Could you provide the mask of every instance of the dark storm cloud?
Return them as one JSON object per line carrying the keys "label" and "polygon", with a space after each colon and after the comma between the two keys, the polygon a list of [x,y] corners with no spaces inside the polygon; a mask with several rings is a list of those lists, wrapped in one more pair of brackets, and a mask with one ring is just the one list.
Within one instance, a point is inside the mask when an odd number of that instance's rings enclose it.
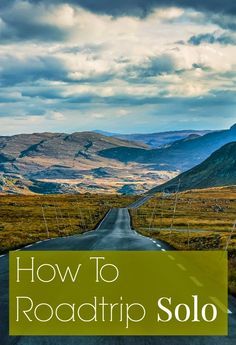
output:
{"label": "dark storm cloud", "polygon": [[[192,8],[202,11],[219,12],[221,13],[236,14],[236,2],[233,0],[203,0],[205,1],[199,0],[68,0],[65,2],[81,6],[88,9],[93,12],[110,14],[115,16],[126,15],[126,14],[131,15],[144,16],[150,13],[154,9],[158,7],[167,7],[172,6]],[[49,3],[64,3],[64,0],[53,0]],[[42,0],[31,0],[32,3],[37,3]]]}
{"label": "dark storm cloud", "polygon": [[42,8],[35,8],[29,2],[15,1],[11,1],[11,7],[9,2],[0,12],[1,26],[0,35],[0,39],[2,43],[8,43],[9,41],[28,40],[32,39],[36,40],[51,41],[63,41],[67,36],[67,32],[54,25],[52,25],[49,23],[40,23],[39,18],[45,15],[46,11],[45,9],[43,14],[42,12]]}
{"label": "dark storm cloud", "polygon": [[232,45],[236,44],[236,40],[235,37],[231,36],[232,35],[226,34],[218,35],[214,33],[213,34],[209,33],[205,34],[201,34],[190,37],[190,38],[188,41],[189,44],[195,45],[197,46],[202,44],[203,43],[213,44],[218,43],[224,45]]}
{"label": "dark storm cloud", "polygon": [[[109,14],[117,16],[129,14],[130,15],[145,16],[158,7],[165,7],[174,6],[186,8],[193,8],[202,11],[208,11],[218,13],[236,14],[236,2],[233,0],[203,0],[205,1],[199,0],[66,0],[50,0],[50,3],[51,4],[56,4],[67,3],[75,5],[81,6],[93,12]],[[18,0],[1,0],[1,8],[9,6]],[[30,3],[34,4],[43,3],[49,3],[49,1],[45,0],[29,0]]]}
{"label": "dark storm cloud", "polygon": [[[46,7],[61,4],[69,4],[82,7],[92,12],[100,14],[107,14],[115,16],[122,16],[126,15],[144,17],[151,13],[156,8],[175,6],[185,8],[191,8],[205,12],[210,14],[212,20],[218,25],[224,28],[232,30],[236,30],[236,26],[234,16],[236,13],[236,1],[228,0],[207,0],[203,1],[199,0],[66,0],[52,0],[48,1],[44,0],[30,0],[26,1],[18,0],[0,0],[0,15],[3,25],[1,26],[0,37],[2,43],[11,41],[24,40],[63,41],[68,37],[69,33],[64,27],[64,29],[49,23],[40,23],[37,19],[41,17],[40,8],[34,8],[33,4]],[[23,4],[30,4],[31,8],[25,8]],[[222,16],[222,14],[227,14],[227,16]]]}

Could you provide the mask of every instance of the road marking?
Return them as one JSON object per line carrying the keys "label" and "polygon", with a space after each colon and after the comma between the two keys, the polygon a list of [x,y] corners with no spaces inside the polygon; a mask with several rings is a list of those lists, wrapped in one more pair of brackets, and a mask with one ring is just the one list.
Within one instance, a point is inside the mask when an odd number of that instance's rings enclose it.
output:
{"label": "road marking", "polygon": [[14,250],[16,251],[20,251],[22,249],[20,248],[18,249]]}
{"label": "road marking", "polygon": [[51,240],[49,239],[45,239],[44,242]]}
{"label": "road marking", "polygon": [[34,245],[30,244],[26,246],[24,247],[27,248],[28,248],[33,246]]}
{"label": "road marking", "polygon": [[41,239],[40,241],[37,241],[36,244],[42,243]]}
{"label": "road marking", "polygon": [[157,243],[156,242],[156,246],[160,248],[161,248],[161,245]]}
{"label": "road marking", "polygon": [[215,297],[210,296],[210,298],[214,303],[218,305],[218,306],[221,310],[222,311],[225,313],[232,314],[232,313],[219,299]]}
{"label": "road marking", "polygon": [[169,258],[174,261],[175,259],[172,255],[168,255]]}
{"label": "road marking", "polygon": [[154,240],[151,241],[154,243],[156,243],[156,241]]}
{"label": "road marking", "polygon": [[163,247],[161,250],[162,251],[166,251]]}
{"label": "road marking", "polygon": [[186,271],[186,269],[183,265],[178,263],[177,265],[181,270]]}
{"label": "road marking", "polygon": [[190,276],[190,278],[195,284],[196,285],[199,287],[202,287],[204,285],[194,276]]}
{"label": "road marking", "polygon": [[4,257],[6,255],[4,254],[2,255],[0,255],[0,258]]}
{"label": "road marking", "polygon": [[95,231],[98,230],[99,230],[99,229],[105,220],[108,216],[112,209],[109,209],[109,210],[98,226],[95,230]]}

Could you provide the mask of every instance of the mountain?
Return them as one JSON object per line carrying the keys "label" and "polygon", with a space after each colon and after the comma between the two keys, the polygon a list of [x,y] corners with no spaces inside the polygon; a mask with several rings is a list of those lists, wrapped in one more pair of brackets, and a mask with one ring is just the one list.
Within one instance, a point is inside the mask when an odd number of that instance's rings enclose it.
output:
{"label": "mountain", "polygon": [[146,145],[122,140],[115,138],[111,138],[92,132],[82,132],[80,133],[67,134],[63,133],[42,133],[26,134],[10,136],[4,136],[0,137],[0,171],[10,173],[15,173],[25,175],[30,178],[60,177],[75,178],[80,176],[80,170],[91,168],[97,168],[100,164],[107,163],[107,160],[96,154],[102,150],[119,147],[134,148],[140,148],[145,149]]}
{"label": "mountain", "polygon": [[115,159],[110,159],[103,157],[99,154],[102,150],[118,148],[122,147],[126,150],[133,148],[147,150],[148,146],[142,143],[138,143],[105,136],[94,132],[81,132],[72,134],[60,133],[42,133],[24,134],[9,136],[0,136],[0,193],[21,193],[25,194],[32,193],[66,193],[103,192],[110,193],[119,192],[122,186],[132,183],[136,183],[140,186],[133,193],[140,193],[148,190],[154,186],[154,181],[165,182],[171,177],[175,177],[176,173],[163,171],[150,171],[149,167],[144,164],[129,164],[123,163]]}
{"label": "mountain", "polygon": [[[101,192],[112,193],[116,192],[123,193],[138,193],[146,192],[158,184],[166,182],[181,172],[187,170],[200,163],[217,149],[229,142],[236,141],[236,124],[231,129],[208,133],[202,136],[192,133],[187,137],[157,149],[152,149],[144,143],[125,140],[92,132],[78,132],[70,134],[64,133],[42,133],[24,134],[9,136],[0,136],[0,179],[2,184],[0,192],[23,193],[46,193]],[[133,188],[136,183],[137,188]]]}
{"label": "mountain", "polygon": [[147,148],[147,146],[143,144],[122,140],[115,138],[109,138],[103,135],[91,132],[77,132],[72,134],[58,133],[44,133],[24,134],[9,136],[0,136],[1,162],[9,162],[26,157],[32,157],[42,155],[50,157],[57,157],[64,158],[84,156],[95,153],[101,150],[121,146],[139,148]]}
{"label": "mountain", "polygon": [[216,151],[207,159],[199,165],[181,174],[177,177],[162,185],[155,188],[150,191],[151,193],[159,191],[164,190],[172,192],[178,189],[183,190],[204,188],[222,186],[236,185],[236,142],[232,142],[223,146],[223,147]]}
{"label": "mountain", "polygon": [[145,144],[149,146],[150,148],[154,149],[166,145],[173,143],[175,141],[183,139],[191,135],[202,136],[212,131],[206,130],[188,130],[174,131],[162,132],[142,134],[143,133],[131,134],[123,134],[107,132],[105,131],[96,130],[93,132],[99,133],[106,136],[118,138],[124,140],[132,141]]}
{"label": "mountain", "polygon": [[166,170],[176,170],[185,171],[202,162],[211,154],[222,146],[228,143],[236,140],[236,124],[228,130],[224,130],[208,133],[202,136],[191,135],[186,138],[177,141],[159,149],[144,149],[131,147],[127,149],[123,147],[118,147],[102,150],[99,154],[104,157],[111,159],[115,159],[125,163],[132,162],[145,164],[149,164],[152,169],[159,170],[161,169]]}

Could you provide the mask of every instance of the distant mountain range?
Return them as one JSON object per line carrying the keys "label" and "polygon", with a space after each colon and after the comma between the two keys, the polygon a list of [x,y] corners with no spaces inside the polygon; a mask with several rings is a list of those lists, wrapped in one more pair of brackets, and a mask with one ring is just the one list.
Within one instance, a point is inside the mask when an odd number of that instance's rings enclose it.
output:
{"label": "distant mountain range", "polygon": [[157,149],[148,149],[129,147],[131,148],[118,147],[102,150],[99,154],[105,158],[114,159],[124,163],[133,162],[144,164],[148,164],[153,167],[151,169],[176,170],[185,171],[200,163],[216,150],[225,144],[236,140],[236,124],[228,130],[224,130],[208,133],[202,136],[192,134],[186,138],[176,141],[165,147]]}
{"label": "distant mountain range", "polygon": [[181,174],[177,177],[162,185],[155,188],[150,191],[151,193],[164,190],[171,192],[178,190],[196,189],[213,187],[224,186],[236,185],[236,142],[232,142],[223,146],[223,147],[216,151],[207,159],[199,165]]}
{"label": "distant mountain range", "polygon": [[147,145],[128,141],[124,142],[125,141],[115,138],[109,137],[91,132],[77,132],[72,134],[60,133],[45,133],[23,134],[8,136],[0,136],[1,162],[9,162],[26,157],[45,156],[56,158],[59,157],[60,159],[72,157],[87,157],[88,154],[93,154],[103,149],[105,149],[123,146],[137,148],[147,148]]}
{"label": "distant mountain range", "polygon": [[107,132],[105,131],[95,130],[94,132],[110,137],[113,137],[118,138],[124,140],[133,141],[145,144],[154,149],[154,148],[158,148],[171,143],[175,141],[180,140],[186,138],[191,135],[202,136],[212,131],[208,130],[188,130],[174,131],[162,132],[142,134],[143,133],[131,134],[123,134]]}
{"label": "distant mountain range", "polygon": [[28,192],[46,193],[83,192],[110,192],[123,191],[122,187],[128,184],[133,184],[131,189],[136,193],[140,193],[147,190],[154,185],[155,181],[164,182],[177,173],[152,171],[143,164],[125,164],[119,161],[105,158],[99,154],[102,150],[119,147],[131,148],[150,149],[146,144],[122,140],[117,138],[109,137],[93,132],[81,132],[72,134],[60,133],[40,133],[5,136],[0,136],[0,193],[11,192],[9,193]]}
{"label": "distant mountain range", "polygon": [[[157,185],[165,182],[182,172],[202,162],[211,154],[222,146],[230,142],[236,141],[236,124],[228,130],[207,133],[203,135],[192,133],[186,137],[155,149],[150,148],[149,144],[139,140],[135,141],[135,135],[126,140],[115,137],[94,132],[77,132],[72,134],[60,133],[44,133],[24,134],[9,136],[0,136],[0,193],[9,192],[13,193],[24,192],[46,193],[85,192],[101,192],[140,193],[145,192]],[[169,141],[172,134],[172,140],[176,134],[169,132]],[[167,137],[165,132],[161,140]],[[181,135],[187,134],[184,130]]]}

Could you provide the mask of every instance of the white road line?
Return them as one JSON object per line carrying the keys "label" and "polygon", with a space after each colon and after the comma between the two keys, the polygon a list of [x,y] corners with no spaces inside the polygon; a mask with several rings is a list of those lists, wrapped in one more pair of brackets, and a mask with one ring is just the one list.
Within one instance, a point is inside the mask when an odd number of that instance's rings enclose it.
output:
{"label": "white road line", "polygon": [[98,226],[95,230],[95,231],[98,230],[99,230],[99,229],[107,217],[111,211],[113,209],[109,209],[109,210]]}
{"label": "white road line", "polygon": [[22,249],[20,248],[18,249],[14,250],[16,251],[20,251]]}
{"label": "white road line", "polygon": [[163,247],[161,250],[162,251],[166,251]]}
{"label": "white road line", "polygon": [[177,265],[182,271],[186,271],[186,269],[183,265],[178,263]]}
{"label": "white road line", "polygon": [[157,243],[156,242],[156,246],[160,248],[161,248],[161,245]]}
{"label": "white road line", "polygon": [[196,286],[201,287],[204,285],[194,276],[190,276],[190,278],[194,283]]}
{"label": "white road line", "polygon": [[33,246],[34,245],[30,244],[26,246],[23,248],[28,248]]}
{"label": "white road line", "polygon": [[156,241],[154,240],[151,241],[154,243],[156,243]]}
{"label": "white road line", "polygon": [[4,254],[2,255],[0,255],[0,258],[4,257],[6,255]]}
{"label": "white road line", "polygon": [[175,259],[172,255],[168,255],[169,258],[174,261]]}
{"label": "white road line", "polygon": [[210,299],[217,305],[218,305],[219,308],[225,313],[232,314],[232,312],[221,302],[220,301],[218,298],[211,296],[210,295]]}
{"label": "white road line", "polygon": [[41,239],[40,241],[37,241],[36,244],[42,243]]}

